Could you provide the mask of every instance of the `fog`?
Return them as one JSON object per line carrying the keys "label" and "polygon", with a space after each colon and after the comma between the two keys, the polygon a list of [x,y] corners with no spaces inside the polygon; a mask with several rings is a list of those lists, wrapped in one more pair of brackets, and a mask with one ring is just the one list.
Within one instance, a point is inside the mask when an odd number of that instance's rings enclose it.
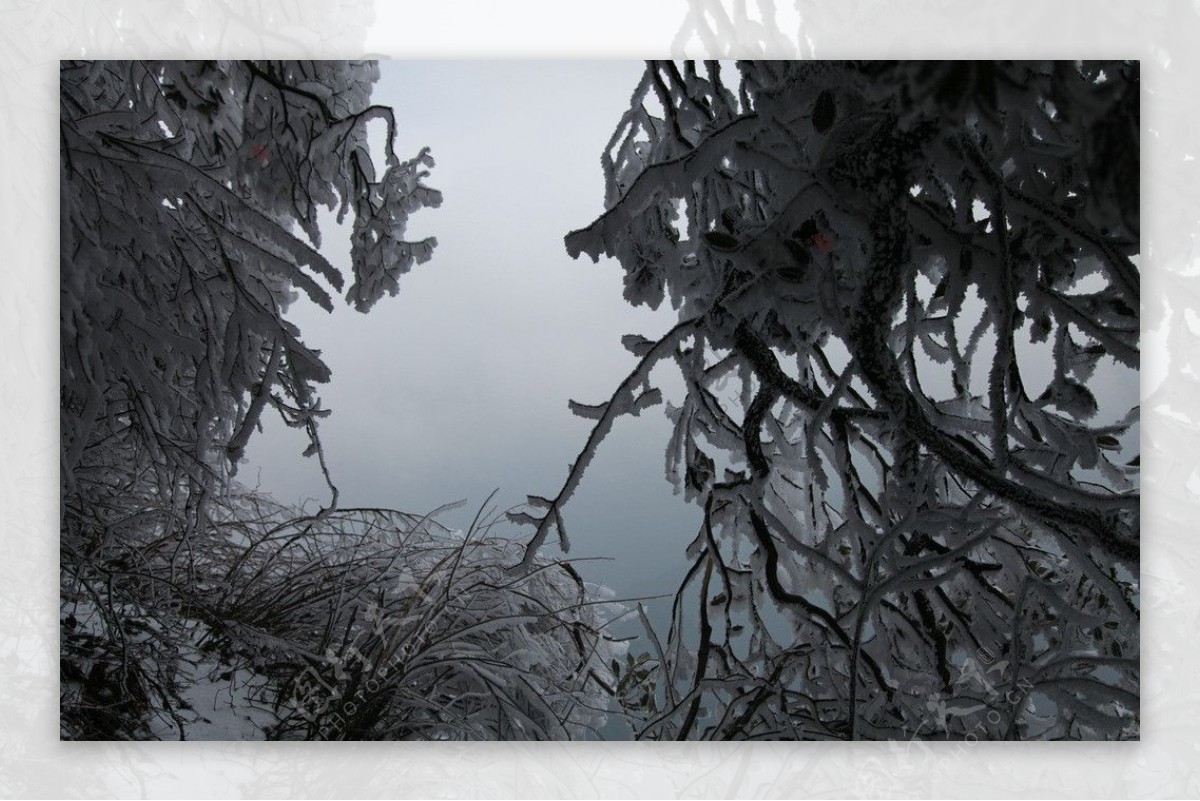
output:
{"label": "fog", "polygon": [[[290,312],[306,343],[320,349],[334,376],[319,394],[332,415],[320,423],[325,455],[343,507],[380,506],[422,513],[461,499],[466,504],[438,518],[463,529],[492,490],[500,510],[521,502],[527,494],[554,495],[587,437],[592,422],[571,415],[566,401],[603,402],[636,362],[619,342],[623,333],[661,334],[676,320],[672,309],[634,309],[622,297],[622,272],[616,261],[571,260],[561,241],[568,231],[586,225],[604,209],[600,156],[644,67],[640,62],[383,62],[373,101],[394,107],[399,125],[397,154],[406,159],[428,144],[437,163],[425,183],[444,192],[443,206],[416,214],[408,237],[437,236],[434,258],[402,278],[398,296],[382,300],[365,316],[343,305],[330,314],[299,300]],[[675,495],[665,477],[664,452],[671,428],[660,407],[618,421],[564,512],[572,543],[571,556],[612,558],[579,566],[589,579],[609,586],[621,597],[669,593],[682,575],[684,546],[695,535],[700,509]],[[304,436],[272,419],[252,442],[237,478],[288,502],[308,499],[327,504],[329,495],[315,459],[303,459]],[[327,226],[323,250],[338,267],[348,265],[347,235]],[[504,524],[495,532],[527,537],[529,532]],[[672,376],[662,375],[669,396]],[[557,555],[554,539],[544,551]]]}

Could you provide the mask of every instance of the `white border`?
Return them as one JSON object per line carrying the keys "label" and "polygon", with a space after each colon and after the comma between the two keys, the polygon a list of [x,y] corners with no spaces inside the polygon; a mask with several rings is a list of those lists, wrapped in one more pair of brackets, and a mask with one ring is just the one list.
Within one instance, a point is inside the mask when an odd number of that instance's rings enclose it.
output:
{"label": "white border", "polygon": [[[4,534],[0,573],[0,796],[189,797],[492,796],[496,797],[1063,796],[1122,797],[1193,795],[1200,791],[1197,660],[1200,651],[1200,540],[1194,454],[1200,452],[1200,392],[1192,362],[1200,307],[1196,254],[1200,114],[1195,87],[1200,3],[1038,1],[984,3],[817,0],[609,0],[602,2],[457,0],[389,4],[264,0],[246,4],[202,1],[22,2],[0,6],[0,271],[0,443],[0,512]],[[57,59],[66,57],[366,55],[409,58],[640,57],[666,54],[717,57],[1138,57],[1143,61],[1144,344],[1143,387],[1145,426],[1143,742],[1136,744],[865,744],[653,745],[619,744],[423,744],[59,743],[57,739],[57,290]]]}

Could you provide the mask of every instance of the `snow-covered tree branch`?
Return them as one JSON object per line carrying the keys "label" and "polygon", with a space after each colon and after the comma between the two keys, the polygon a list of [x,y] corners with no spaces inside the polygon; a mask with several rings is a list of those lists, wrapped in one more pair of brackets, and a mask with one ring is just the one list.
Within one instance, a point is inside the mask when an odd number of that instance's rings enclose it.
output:
{"label": "snow-covered tree branch", "polygon": [[1101,739],[1137,737],[1139,532],[1137,386],[1139,319],[1139,66],[1121,62],[738,62],[736,86],[727,83],[720,64],[650,63],[603,157],[606,209],[595,222],[565,238],[570,254],[619,259],[629,302],[657,307],[668,297],[690,331],[672,348],[687,391],[680,406],[667,406],[676,428],[668,449],[668,477],[706,512],[677,601],[698,609],[698,630],[678,615],[656,670],[657,697],[640,737],[839,738],[942,737]]}
{"label": "snow-covered tree branch", "polygon": [[[326,365],[283,315],[298,290],[325,309],[332,309],[331,288],[365,311],[383,294],[397,292],[399,275],[431,256],[435,240],[406,241],[404,233],[409,214],[440,203],[440,194],[422,183],[433,161],[426,150],[404,163],[393,152],[396,123],[390,109],[368,105],[378,68],[373,62],[83,62],[62,65],[62,289],[64,478],[72,484],[86,463],[84,450],[115,427],[138,441],[158,466],[185,470],[195,481],[227,461],[234,469],[266,405],[276,408],[291,425],[303,427],[322,412],[313,390],[330,377]],[[351,281],[320,253],[319,208],[354,214]],[[378,174],[369,150],[368,123],[375,117],[386,121],[385,164]]]}

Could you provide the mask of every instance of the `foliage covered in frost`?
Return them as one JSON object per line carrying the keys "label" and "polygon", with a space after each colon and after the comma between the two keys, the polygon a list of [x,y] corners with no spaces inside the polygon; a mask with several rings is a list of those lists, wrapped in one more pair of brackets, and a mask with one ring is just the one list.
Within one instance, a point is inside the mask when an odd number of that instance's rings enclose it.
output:
{"label": "foliage covered in frost", "polygon": [[[392,150],[396,124],[390,109],[368,104],[378,69],[374,62],[246,62],[65,62],[61,69],[61,278],[63,475],[71,485],[85,468],[87,447],[108,435],[130,437],[154,464],[183,469],[201,484],[221,453],[235,466],[265,407],[273,407],[293,426],[307,428],[316,443],[313,421],[322,414],[313,386],[330,379],[327,366],[283,314],[298,292],[331,311],[330,286],[361,310],[398,288],[398,276],[431,256],[435,240],[405,241],[407,217],[422,207],[440,205],[440,194],[422,184],[432,160],[426,150],[404,162]],[[350,281],[321,254],[318,212],[323,206],[353,219]],[[386,125],[384,166],[378,170],[368,149],[368,124],[374,119]]]}
{"label": "foliage covered in frost", "polygon": [[[518,546],[489,534],[492,520],[482,518],[465,534],[447,529],[433,520],[384,509],[340,509],[318,517],[302,516],[256,493],[237,489],[210,505],[207,524],[189,533],[184,557],[177,542],[123,543],[136,566],[85,565],[81,576],[63,580],[63,735],[70,738],[305,739],[564,739],[594,735],[603,722],[613,676],[607,666],[620,648],[603,634],[605,605],[570,564],[543,562],[519,579],[505,574]],[[137,508],[147,515],[157,512],[151,492]]]}
{"label": "foliage covered in frost", "polygon": [[654,308],[669,298],[681,322],[656,343],[630,334],[623,341],[641,360],[608,403],[575,409],[599,422],[556,499],[536,499],[524,521],[536,526],[527,559],[552,530],[565,537],[562,508],[614,419],[655,399],[651,368],[672,362],[683,375],[687,396],[667,410],[676,427],[667,449],[667,477],[705,509],[664,646],[656,644],[655,701],[638,734],[650,738],[1127,738],[1138,736],[1139,525],[1137,408],[1122,408],[1098,389],[1100,374],[1136,387],[1138,359],[1139,113],[1136,63],[739,62],[737,84],[727,84],[717,63],[650,63],[603,157],[607,211],[565,240],[571,255],[614,256],[625,270],[625,298]]}
{"label": "foliage covered in frost", "polygon": [[[299,291],[329,311],[336,291],[362,312],[398,288],[399,276],[431,256],[435,241],[404,239],[408,216],[441,200],[423,181],[433,161],[426,150],[404,162],[392,151],[396,124],[391,109],[368,104],[378,69],[374,62],[67,62],[61,67],[61,417],[62,423],[61,612],[62,734],[63,738],[560,738],[584,735],[604,720],[597,694],[609,685],[612,645],[602,638],[595,590],[568,565],[541,562],[519,579],[503,571],[518,556],[483,523],[465,535],[389,510],[336,510],[337,494],[322,512],[308,517],[244,490],[230,477],[267,408],[310,435],[309,455],[322,456],[315,422],[324,414],[314,390],[331,372],[284,313]],[[349,277],[320,254],[319,209],[352,219]],[[375,165],[368,147],[368,124],[383,125],[384,164]]]}

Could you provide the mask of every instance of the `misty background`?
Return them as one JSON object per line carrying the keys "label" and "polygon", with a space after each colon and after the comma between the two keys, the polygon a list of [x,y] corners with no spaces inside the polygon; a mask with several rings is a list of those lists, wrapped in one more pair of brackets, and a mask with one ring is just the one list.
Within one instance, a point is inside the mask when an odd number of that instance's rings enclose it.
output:
{"label": "misty background", "polygon": [[[464,530],[491,491],[500,510],[522,503],[528,494],[555,496],[593,425],[568,411],[567,401],[604,402],[637,362],[619,343],[627,332],[657,338],[678,319],[669,305],[655,312],[630,306],[623,298],[623,272],[615,260],[570,259],[562,242],[565,233],[588,224],[604,210],[600,157],[644,69],[643,62],[384,62],[371,100],[396,109],[398,157],[407,160],[427,144],[438,163],[424,183],[445,194],[442,207],[417,213],[405,238],[438,237],[433,259],[402,277],[398,296],[383,299],[365,316],[342,303],[330,315],[302,298],[288,312],[306,344],[320,349],[334,376],[320,391],[323,407],[334,411],[319,426],[328,467],[340,492],[339,507],[386,507],[421,514],[462,499],[466,504],[437,516],[442,523]],[[702,510],[675,495],[665,477],[665,449],[672,429],[660,406],[618,420],[564,511],[572,557],[610,557],[577,565],[587,580],[607,585],[621,598],[672,593],[685,570],[684,549],[697,532]],[[251,440],[237,479],[271,493],[280,501],[328,503],[329,494],[315,458],[303,458],[305,434],[264,415],[264,430]],[[331,214],[323,226],[322,252],[338,267],[348,267],[348,230],[337,230]],[[679,378],[661,370],[654,375],[669,400]],[[533,533],[502,522],[493,532],[525,539]],[[657,625],[665,625],[665,601],[649,605]],[[560,555],[553,536],[542,549],[547,558]]]}

